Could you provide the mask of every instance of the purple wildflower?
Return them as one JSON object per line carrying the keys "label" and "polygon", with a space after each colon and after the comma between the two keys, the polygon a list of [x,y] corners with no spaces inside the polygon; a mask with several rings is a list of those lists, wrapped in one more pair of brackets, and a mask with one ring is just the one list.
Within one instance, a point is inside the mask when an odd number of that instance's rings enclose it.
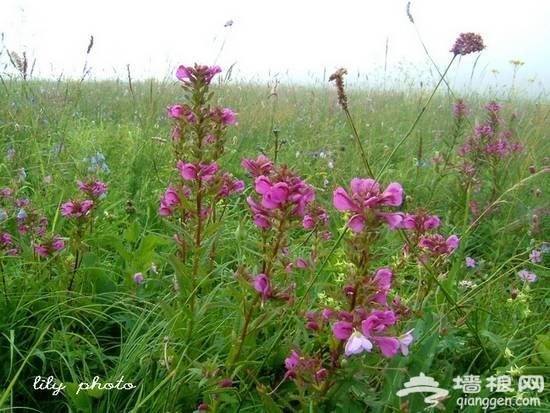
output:
{"label": "purple wildflower", "polygon": [[534,283],[536,280],[537,282],[537,275],[534,273],[530,272],[526,270],[522,270],[518,272],[518,276],[523,280],[529,283]]}
{"label": "purple wildflower", "polygon": [[478,34],[473,33],[469,32],[470,33],[461,33],[455,42],[451,50],[450,50],[455,56],[459,55],[463,56],[465,55],[483,50],[485,47],[482,37]]}

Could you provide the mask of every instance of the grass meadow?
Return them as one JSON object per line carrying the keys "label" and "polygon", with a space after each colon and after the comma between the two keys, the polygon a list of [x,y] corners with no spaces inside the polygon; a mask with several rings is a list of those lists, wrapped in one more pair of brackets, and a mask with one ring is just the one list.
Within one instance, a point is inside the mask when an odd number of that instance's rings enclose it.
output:
{"label": "grass meadow", "polygon": [[[464,397],[510,398],[516,405],[494,407],[494,411],[550,412],[548,388],[518,384],[522,376],[550,378],[549,164],[550,101],[525,97],[513,89],[463,94],[442,84],[432,96],[433,88],[341,89],[333,82],[311,87],[280,83],[277,87],[235,82],[197,67],[166,81],[41,81],[2,77],[0,93],[0,412],[352,412],[483,411],[483,406],[464,405]],[[422,373],[435,379],[447,393],[427,403],[428,392],[397,396],[406,382]],[[457,376],[482,383],[474,392],[458,385]],[[528,398],[539,398],[540,405],[520,405]],[[500,387],[488,385],[496,377]]]}

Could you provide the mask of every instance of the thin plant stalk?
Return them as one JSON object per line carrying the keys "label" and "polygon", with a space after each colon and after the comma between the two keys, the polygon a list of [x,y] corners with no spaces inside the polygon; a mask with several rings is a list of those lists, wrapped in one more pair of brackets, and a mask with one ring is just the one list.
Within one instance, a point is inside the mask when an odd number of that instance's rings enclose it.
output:
{"label": "thin plant stalk", "polygon": [[457,55],[454,55],[433,90],[428,99],[418,113],[414,121],[409,129],[394,148],[387,158],[378,175],[376,178],[378,180],[382,175],[387,168],[393,157],[397,151],[409,137],[412,133],[418,124],[423,115],[428,107],[440,86],[444,82],[445,77],[454,61]]}

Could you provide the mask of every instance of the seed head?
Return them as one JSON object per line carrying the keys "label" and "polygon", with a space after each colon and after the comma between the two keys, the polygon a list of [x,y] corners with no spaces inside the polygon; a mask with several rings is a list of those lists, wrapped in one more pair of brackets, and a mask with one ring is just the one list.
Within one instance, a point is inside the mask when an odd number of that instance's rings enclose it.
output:
{"label": "seed head", "polygon": [[337,96],[339,105],[346,111],[348,110],[347,96],[345,92],[344,87],[343,77],[348,71],[344,68],[340,68],[329,77],[329,81],[335,81],[336,86],[337,90]]}

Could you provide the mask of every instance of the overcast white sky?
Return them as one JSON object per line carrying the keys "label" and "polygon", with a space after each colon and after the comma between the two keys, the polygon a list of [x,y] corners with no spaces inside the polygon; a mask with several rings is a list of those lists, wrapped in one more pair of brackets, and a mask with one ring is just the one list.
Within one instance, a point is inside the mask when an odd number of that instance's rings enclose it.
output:
{"label": "overcast white sky", "polygon": [[[31,61],[36,58],[35,75],[57,78],[61,75],[79,78],[84,64],[90,35],[94,35],[94,45],[88,58],[92,78],[126,77],[126,65],[130,64],[132,75],[137,78],[149,77],[170,78],[177,64],[216,63],[225,68],[236,62],[235,71],[239,76],[263,81],[277,75],[282,81],[308,78],[321,81],[325,70],[329,73],[341,66],[371,82],[380,81],[385,61],[386,41],[388,46],[387,67],[389,77],[417,79],[427,75],[430,67],[417,35],[417,29],[436,63],[443,69],[452,57],[449,50],[460,32],[474,31],[482,35],[488,48],[482,53],[474,73],[475,82],[511,84],[513,69],[510,59],[525,61],[518,73],[519,80],[534,79],[532,86],[550,90],[550,2],[534,0],[511,1],[503,0],[412,0],[410,9],[416,25],[409,22],[406,12],[407,0],[350,0],[318,1],[280,0],[275,1],[217,0],[158,0],[154,1],[102,0],[0,0],[0,30],[3,34],[3,52],[0,61],[6,62],[6,49],[26,52]],[[469,77],[476,56],[466,56],[450,72],[450,80]],[[232,27],[223,27],[230,18],[234,21]]]}

